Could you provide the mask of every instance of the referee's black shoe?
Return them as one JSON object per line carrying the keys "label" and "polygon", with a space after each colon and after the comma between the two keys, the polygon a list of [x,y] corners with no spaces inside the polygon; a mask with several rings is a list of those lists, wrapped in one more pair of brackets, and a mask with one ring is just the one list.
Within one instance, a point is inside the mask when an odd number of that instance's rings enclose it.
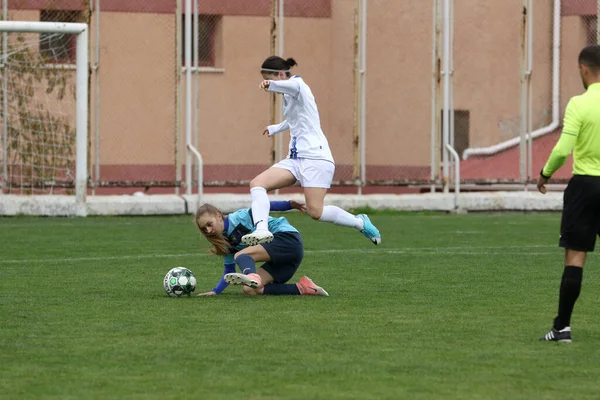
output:
{"label": "referee's black shoe", "polygon": [[550,341],[570,343],[572,342],[571,331],[570,327],[566,327],[561,330],[556,330],[558,329],[553,328],[546,334],[539,339],[543,341]]}

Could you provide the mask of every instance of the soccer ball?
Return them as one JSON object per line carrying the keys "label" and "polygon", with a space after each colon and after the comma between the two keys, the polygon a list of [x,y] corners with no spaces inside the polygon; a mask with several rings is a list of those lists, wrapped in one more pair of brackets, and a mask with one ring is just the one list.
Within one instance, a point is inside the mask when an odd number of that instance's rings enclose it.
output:
{"label": "soccer ball", "polygon": [[190,296],[193,291],[194,293],[196,286],[196,279],[191,270],[183,267],[174,267],[164,276],[164,287],[165,291],[169,296],[174,297]]}

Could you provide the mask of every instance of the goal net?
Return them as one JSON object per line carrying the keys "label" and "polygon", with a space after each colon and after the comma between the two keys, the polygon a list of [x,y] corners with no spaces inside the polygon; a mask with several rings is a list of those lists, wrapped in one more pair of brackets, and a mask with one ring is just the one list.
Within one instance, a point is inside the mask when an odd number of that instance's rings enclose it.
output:
{"label": "goal net", "polygon": [[85,193],[87,178],[86,162],[87,158],[87,25],[78,23],[0,21],[0,185],[2,195],[38,195],[57,194],[76,195],[78,207],[77,214],[84,213]]}

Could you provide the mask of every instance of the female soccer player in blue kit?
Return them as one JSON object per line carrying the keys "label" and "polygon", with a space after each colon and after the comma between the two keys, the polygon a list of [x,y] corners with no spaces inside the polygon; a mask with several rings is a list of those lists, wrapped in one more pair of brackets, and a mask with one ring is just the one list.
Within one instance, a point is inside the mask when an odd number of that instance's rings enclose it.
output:
{"label": "female soccer player in blue kit", "polygon": [[[241,242],[241,237],[255,230],[250,209],[241,209],[226,216],[217,208],[205,203],[197,210],[195,221],[200,231],[213,246],[211,252],[224,258],[224,273],[218,284],[209,292],[200,293],[199,296],[220,294],[229,284],[244,285],[244,293],[251,295],[317,295],[328,296],[327,292],[305,275],[295,284],[287,284],[300,266],[304,253],[303,242],[298,231],[283,217],[277,218],[269,217],[268,226],[274,237],[271,242],[248,247]],[[270,208],[274,211],[286,211],[292,209],[298,209],[303,213],[306,209],[303,203],[292,201],[271,201]],[[265,262],[260,268],[256,269],[256,262]],[[237,264],[242,273],[235,273]]]}
{"label": "female soccer player in blue kit", "polygon": [[324,199],[333,179],[335,165],[327,139],[321,128],[319,112],[312,91],[300,76],[291,74],[289,69],[298,64],[291,58],[285,60],[281,57],[271,56],[264,61],[260,71],[264,80],[260,83],[259,88],[266,91],[281,94],[283,98],[283,113],[286,118],[281,124],[267,126],[262,134],[274,135],[290,129],[289,152],[288,156],[254,178],[250,183],[252,203],[252,216],[256,229],[242,237],[242,242],[251,246],[262,243],[266,243],[273,239],[273,234],[269,228],[269,202],[267,191],[294,185],[298,181],[303,189],[308,213],[314,220],[355,228],[376,245],[381,242],[381,235],[365,213],[355,216],[340,208],[332,205],[324,206]]}

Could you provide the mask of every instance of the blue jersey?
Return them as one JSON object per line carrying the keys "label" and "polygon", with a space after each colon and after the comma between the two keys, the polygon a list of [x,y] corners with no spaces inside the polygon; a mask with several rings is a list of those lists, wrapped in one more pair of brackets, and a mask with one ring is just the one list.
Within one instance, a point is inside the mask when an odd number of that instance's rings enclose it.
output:
{"label": "blue jersey", "polygon": [[[254,226],[251,213],[251,209],[241,209],[228,215],[224,220],[224,235],[231,245],[232,253],[224,256],[223,262],[224,264],[224,270],[222,278],[213,290],[215,293],[219,294],[229,285],[224,279],[225,274],[236,272],[236,264],[234,258],[234,253],[248,247],[240,241],[245,234],[255,231],[256,227]],[[276,218],[269,216],[268,223],[268,227],[271,233],[288,232],[298,232],[284,217]],[[290,201],[270,201],[270,207],[271,211],[287,211],[292,209]]]}
{"label": "blue jersey", "polygon": [[[231,248],[236,252],[248,247],[241,242],[241,237],[256,230],[254,225],[251,213],[251,209],[241,209],[227,216],[224,221],[224,235],[231,245]],[[268,223],[268,228],[271,233],[275,234],[281,232],[298,232],[298,230],[291,225],[285,217],[276,218],[269,216]],[[224,264],[234,263],[234,254],[224,255]]]}

